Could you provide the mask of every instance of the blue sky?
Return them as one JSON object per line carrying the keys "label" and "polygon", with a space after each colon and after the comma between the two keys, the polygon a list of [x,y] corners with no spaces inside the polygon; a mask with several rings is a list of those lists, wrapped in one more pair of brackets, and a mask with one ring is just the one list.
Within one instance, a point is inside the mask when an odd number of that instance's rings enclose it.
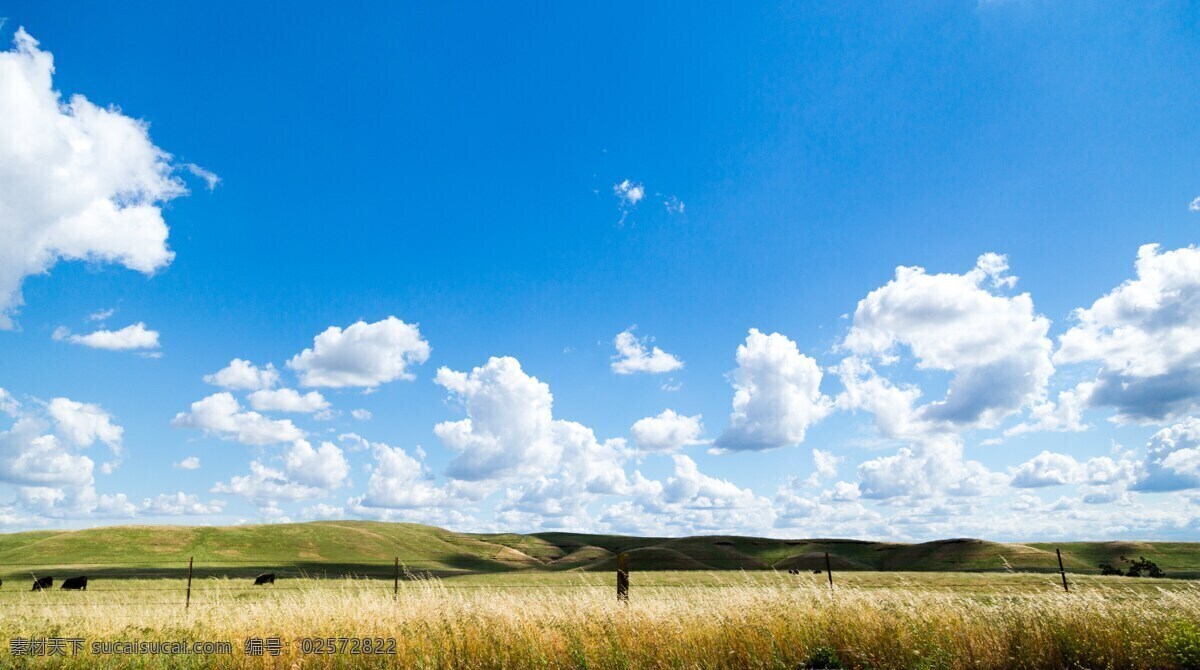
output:
{"label": "blue sky", "polygon": [[[842,2],[683,11],[679,7],[627,5],[282,7],[6,3],[0,7],[0,288],[0,524],[9,529],[127,523],[226,523],[329,518],[386,518],[474,529],[821,535],[900,538],[1190,537],[1200,523],[1200,277],[1197,127],[1200,10],[1183,3],[1126,6],[1010,0],[845,8]],[[243,375],[214,376],[238,358]]]}

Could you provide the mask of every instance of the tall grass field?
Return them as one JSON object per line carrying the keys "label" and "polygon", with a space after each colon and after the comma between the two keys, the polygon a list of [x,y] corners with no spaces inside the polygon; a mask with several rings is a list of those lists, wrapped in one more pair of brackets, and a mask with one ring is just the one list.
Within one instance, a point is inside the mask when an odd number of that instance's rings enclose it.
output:
{"label": "tall grass field", "polygon": [[[87,593],[24,592],[7,597],[0,632],[4,639],[81,638],[82,649],[74,655],[15,658],[9,648],[0,654],[4,667],[221,668],[257,667],[550,668],[1195,668],[1200,667],[1200,588],[1186,581],[1164,580],[1151,584],[1114,577],[1076,578],[1068,595],[1045,575],[945,575],[934,573],[865,573],[845,577],[832,589],[817,575],[710,573],[635,574],[629,603],[617,602],[612,584],[600,584],[600,575],[546,579],[489,576],[472,579],[412,579],[401,582],[398,594],[383,580],[288,580],[254,590],[244,580],[198,579],[186,610],[179,583],[96,582]],[[91,644],[109,642],[226,641],[232,654],[94,654]],[[247,655],[247,641],[278,639],[278,655]]]}
{"label": "tall grass field", "polygon": [[[1003,668],[1200,668],[1200,582],[1174,578],[1133,578],[1068,572],[1070,592],[1064,592],[1059,574],[1001,569],[886,571],[833,567],[834,586],[810,569],[783,569],[812,553],[810,542],[690,538],[695,563],[713,559],[704,546],[716,546],[724,558],[757,547],[774,562],[759,569],[642,570],[632,562],[630,599],[618,602],[608,549],[621,549],[621,538],[587,538],[589,560],[580,562],[578,537],[460,536],[429,528],[350,524],[359,541],[330,542],[330,528],[299,527],[262,529],[262,560],[254,560],[253,528],[243,544],[197,543],[191,533],[160,532],[155,550],[115,544],[95,544],[98,531],[0,538],[0,667],[127,668],[860,668],[864,669]],[[32,577],[90,575],[87,591],[30,591]],[[393,563],[367,560],[382,554],[417,553],[426,541],[430,549],[415,566],[403,565],[397,580]],[[1178,548],[1156,548],[1171,566],[1191,565]],[[266,568],[277,571],[275,585],[254,586],[252,576]],[[1073,555],[1106,556],[1104,546],[1072,547]],[[1022,545],[1007,545],[1014,560],[1042,551]],[[200,554],[188,594],[186,555]],[[981,563],[997,546],[982,544],[971,560]],[[929,559],[927,547],[893,549]],[[630,556],[680,558],[631,548]],[[291,544],[287,537],[318,538],[322,542]],[[870,547],[854,545],[860,564]],[[110,538],[131,539],[108,528]]]}

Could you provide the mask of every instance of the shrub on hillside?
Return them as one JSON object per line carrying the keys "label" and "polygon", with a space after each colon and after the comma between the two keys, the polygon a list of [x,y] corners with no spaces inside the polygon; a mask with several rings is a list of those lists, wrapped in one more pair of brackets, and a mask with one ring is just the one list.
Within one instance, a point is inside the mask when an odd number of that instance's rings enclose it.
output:
{"label": "shrub on hillside", "polygon": [[1145,576],[1155,578],[1161,578],[1167,576],[1154,562],[1142,557],[1132,561],[1122,556],[1120,560],[1129,564],[1128,570],[1123,571],[1119,568],[1107,563],[1098,564],[1102,575],[1126,576],[1133,577],[1140,577]]}

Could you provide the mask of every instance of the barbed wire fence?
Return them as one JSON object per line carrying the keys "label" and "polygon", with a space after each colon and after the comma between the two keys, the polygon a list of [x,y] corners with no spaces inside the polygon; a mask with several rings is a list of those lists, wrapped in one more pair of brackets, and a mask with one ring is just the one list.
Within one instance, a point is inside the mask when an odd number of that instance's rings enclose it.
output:
{"label": "barbed wire fence", "polygon": [[[326,587],[320,582],[335,581],[346,589],[390,591],[398,598],[402,584],[436,582],[438,588],[452,590],[513,589],[612,588],[601,583],[505,583],[481,584],[455,583],[446,577],[514,573],[448,568],[446,562],[423,557],[394,556],[390,560],[360,561],[194,559],[191,555],[186,559],[87,561],[49,565],[45,562],[0,562],[0,609],[31,606],[28,597],[12,603],[11,598],[39,591],[50,607],[144,606],[178,606],[188,609],[194,603],[193,592],[198,595],[284,591],[308,591]],[[1000,551],[969,554],[973,566],[994,558],[1002,567],[984,568],[947,565],[940,570],[905,571],[844,566],[855,562],[847,557],[819,551],[787,557],[778,562],[805,563],[803,568],[766,567],[752,570],[736,567],[686,570],[699,573],[728,570],[789,576],[818,573],[831,589],[836,589],[834,559],[843,565],[836,572],[905,572],[1018,573],[1053,574],[1061,578],[1063,591],[1070,592],[1070,580],[1060,551],[1056,550],[1057,566],[1010,566],[1007,561],[1013,553]],[[86,593],[153,593],[163,596],[162,600],[88,601],[73,600],[61,586],[62,580],[74,577],[87,577]],[[617,599],[624,604],[629,601],[631,571],[638,567],[627,551],[614,555]],[[726,584],[692,583],[655,583],[652,588],[721,588]],[[697,557],[715,563],[737,563],[737,559],[719,551],[707,556],[702,552]],[[1165,549],[1154,551],[1154,556],[1175,555],[1196,556],[1195,550]],[[47,576],[55,581],[51,588],[21,588]],[[255,579],[264,572],[285,584],[256,585]],[[108,586],[109,581],[135,581],[144,583]],[[457,557],[467,565],[479,558]],[[1093,573],[1074,570],[1069,574],[1082,575]],[[166,600],[167,594],[178,594],[178,599]],[[604,574],[594,570],[583,574]]]}

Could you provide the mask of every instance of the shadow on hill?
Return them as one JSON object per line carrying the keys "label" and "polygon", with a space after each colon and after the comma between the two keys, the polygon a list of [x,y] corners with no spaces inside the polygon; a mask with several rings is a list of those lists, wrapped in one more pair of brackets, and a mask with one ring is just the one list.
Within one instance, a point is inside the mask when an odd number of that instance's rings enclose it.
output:
{"label": "shadow on hill", "polygon": [[[509,565],[476,557],[463,556],[459,557],[444,557],[434,562],[407,563],[401,562],[398,571],[394,562],[341,562],[285,561],[275,562],[268,560],[232,563],[205,563],[197,561],[192,567],[193,579],[217,578],[240,579],[252,579],[259,574],[274,573],[278,579],[298,578],[313,579],[353,579],[408,580],[426,577],[447,577],[470,574],[491,574],[515,571],[525,566]],[[80,563],[40,566],[25,566],[18,570],[0,565],[3,587],[14,588],[19,584],[31,583],[34,575],[40,577],[51,576],[57,581],[67,577],[84,575],[92,579],[178,580],[188,578],[188,564],[184,563],[168,565],[107,565]]]}

